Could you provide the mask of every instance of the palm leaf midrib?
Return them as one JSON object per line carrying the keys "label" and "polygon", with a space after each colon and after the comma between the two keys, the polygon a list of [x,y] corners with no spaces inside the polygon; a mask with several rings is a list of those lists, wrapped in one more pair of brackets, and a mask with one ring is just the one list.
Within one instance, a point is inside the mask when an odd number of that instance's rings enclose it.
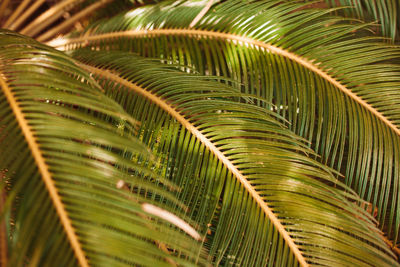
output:
{"label": "palm leaf midrib", "polygon": [[374,115],[398,135],[400,137],[400,130],[388,117],[384,115],[361,97],[356,94],[335,78],[312,61],[287,50],[271,44],[251,38],[239,35],[209,30],[187,29],[155,29],[151,30],[134,30],[122,31],[98,34],[63,40],[53,40],[47,44],[52,45],[57,48],[72,44],[81,44],[86,42],[124,37],[132,38],[137,37],[143,37],[177,35],[195,36],[210,38],[221,39],[237,43],[240,45],[257,47],[287,58],[303,66],[327,81],[346,95],[352,99]]}
{"label": "palm leaf midrib", "polygon": [[46,163],[37,141],[32,130],[24,116],[23,112],[19,106],[17,101],[13,94],[11,89],[8,85],[6,80],[0,71],[0,85],[16,118],[34,159],[41,176],[56,210],[61,223],[71,246],[79,263],[83,267],[89,266],[88,263],[77,236],[74,230],[70,219],[63,203],[54,183],[52,176]]}
{"label": "palm leaf midrib", "polygon": [[260,195],[235,165],[205,136],[191,123],[174,108],[161,98],[134,83],[132,83],[121,77],[106,70],[86,65],[80,64],[81,67],[95,74],[116,82],[123,85],[148,99],[164,110],[174,118],[198,139],[212,152],[239,181],[259,206],[272,222],[273,224],[278,230],[286,242],[301,265],[302,266],[308,266],[308,264],[297,246],[278,218],[268,206]]}

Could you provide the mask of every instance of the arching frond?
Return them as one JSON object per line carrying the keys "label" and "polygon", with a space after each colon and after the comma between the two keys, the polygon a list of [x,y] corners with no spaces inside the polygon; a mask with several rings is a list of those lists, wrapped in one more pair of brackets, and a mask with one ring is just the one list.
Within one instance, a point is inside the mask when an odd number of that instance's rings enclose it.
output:
{"label": "arching frond", "polygon": [[94,77],[107,93],[123,105],[127,112],[144,123],[138,133],[143,140],[163,154],[167,153],[165,175],[184,189],[178,195],[188,206],[192,207],[191,218],[201,223],[201,233],[205,235],[204,246],[210,252],[210,259],[215,264],[252,266],[271,265],[291,266],[317,264],[332,266],[353,265],[396,265],[390,258],[391,254],[379,233],[371,222],[370,216],[347,199],[358,201],[357,196],[331,174],[329,169],[310,158],[313,153],[303,141],[282,124],[282,119],[273,112],[245,102],[252,100],[221,83],[210,81],[200,76],[181,73],[169,67],[125,53],[112,52],[104,53],[87,50],[78,50],[73,54]]}
{"label": "arching frond", "polygon": [[400,150],[400,115],[399,66],[392,61],[398,59],[400,50],[394,46],[389,46],[376,37],[368,35],[368,25],[358,23],[330,15],[331,10],[307,9],[305,4],[277,1],[232,1],[214,4],[205,16],[193,28],[189,25],[208,1],[185,1],[163,2],[158,5],[136,9],[89,29],[80,37],[60,40],[57,46],[69,50],[85,46],[97,49],[132,51],[148,57],[159,58],[166,63],[180,64],[182,70],[223,77],[222,81],[235,80],[242,92],[265,98],[266,102],[258,102],[262,107],[275,112],[289,121],[287,125],[293,132],[307,139],[318,154],[317,160],[341,172],[347,185],[351,186],[362,198],[371,204],[373,212],[376,206],[379,225],[395,244],[399,242],[400,218],[398,210],[400,206]]}
{"label": "arching frond", "polygon": [[[138,125],[117,103],[104,95],[101,88],[95,83],[86,71],[80,68],[65,54],[14,33],[0,30],[0,169],[4,177],[1,184],[7,189],[7,201],[1,205],[2,215],[7,218],[8,246],[8,266],[44,266],[57,264],[61,266],[129,266],[137,264],[145,266],[166,266],[172,263],[187,266],[204,263],[196,231],[186,222],[179,218],[183,216],[185,207],[169,191],[175,187],[169,181],[160,178],[151,168],[157,167],[153,153],[134,136]],[[174,212],[180,217],[172,215],[170,206],[181,207]]]}
{"label": "arching frond", "polygon": [[393,40],[398,40],[399,35],[400,23],[400,5],[399,1],[395,0],[343,0],[337,1],[329,0],[325,0],[325,2],[332,6],[341,6],[350,7],[344,10],[346,15],[351,15],[354,17],[362,19],[366,21],[374,21],[380,24],[380,29],[383,36],[389,37]]}

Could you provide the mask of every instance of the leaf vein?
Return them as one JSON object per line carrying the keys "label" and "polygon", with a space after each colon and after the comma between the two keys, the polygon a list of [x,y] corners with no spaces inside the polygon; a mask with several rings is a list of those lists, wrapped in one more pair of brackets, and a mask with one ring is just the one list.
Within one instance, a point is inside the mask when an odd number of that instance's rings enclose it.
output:
{"label": "leaf vein", "polygon": [[60,40],[56,39],[48,43],[48,44],[58,48],[69,44],[84,43],[84,44],[90,41],[100,40],[109,38],[126,37],[154,36],[159,35],[181,35],[204,36],[210,38],[215,38],[228,40],[259,47],[281,56],[285,57],[299,64],[315,73],[333,85],[356,102],[373,114],[390,128],[398,135],[400,136],[400,129],[395,126],[391,121],[375,108],[348,88],[315,64],[310,60],[297,55],[294,53],[273,45],[247,37],[238,35],[207,30],[185,29],[155,29],[153,30],[136,30],[124,31],[93,35],[70,39]]}
{"label": "leaf vein", "polygon": [[24,116],[13,93],[7,83],[3,75],[0,72],[0,85],[19,124],[33,156],[44,183],[54,204],[54,206],[62,224],[72,248],[74,251],[78,261],[82,267],[89,267],[88,263],[77,236],[60,197],[44,158],[40,150],[39,146],[32,130]]}
{"label": "leaf vein", "polygon": [[141,87],[134,83],[132,83],[121,77],[106,70],[93,67],[88,65],[78,64],[83,68],[95,74],[111,80],[123,85],[137,93],[145,97],[160,107],[167,112],[186,128],[190,132],[204,144],[225,166],[240,182],[254,199],[272,222],[284,239],[301,265],[305,267],[309,265],[308,264],[298,247],[294,242],[292,238],[281,223],[277,217],[247,179],[225,155],[205,136],[192,124],[173,107],[164,100]]}

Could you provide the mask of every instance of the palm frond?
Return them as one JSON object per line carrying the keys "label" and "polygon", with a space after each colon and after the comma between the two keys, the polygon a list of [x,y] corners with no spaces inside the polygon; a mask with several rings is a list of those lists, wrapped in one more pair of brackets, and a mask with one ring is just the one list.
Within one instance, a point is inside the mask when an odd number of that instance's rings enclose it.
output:
{"label": "palm frond", "polygon": [[310,264],[335,266],[350,265],[396,265],[389,255],[393,256],[372,222],[372,217],[347,199],[359,202],[358,196],[334,177],[328,168],[309,158],[314,152],[308,148],[304,140],[294,134],[282,124],[283,120],[273,112],[246,102],[252,99],[222,84],[200,76],[181,73],[169,67],[122,52],[101,53],[85,49],[74,51],[74,55],[94,77],[107,93],[123,105],[127,112],[145,124],[138,134],[148,144],[164,154],[168,152],[164,165],[168,166],[164,174],[185,189],[177,195],[186,204],[192,208],[191,218],[200,223],[201,233],[205,235],[204,247],[208,249],[212,264],[256,266],[264,265],[303,266]]}
{"label": "palm frond", "polygon": [[190,24],[207,1],[170,1],[133,10],[106,22],[97,23],[86,31],[83,36],[70,39],[58,40],[58,47],[70,50],[85,46],[97,49],[132,51],[147,57],[159,58],[166,63],[179,64],[181,70],[222,77],[221,81],[232,80],[237,83],[227,83],[240,88],[242,92],[266,99],[257,103],[265,108],[274,111],[289,122],[287,126],[296,134],[308,139],[311,148],[317,152],[319,161],[335,169],[345,177],[345,183],[353,188],[361,197],[372,205],[372,211],[377,208],[379,225],[396,245],[399,241],[400,217],[398,212],[400,205],[399,190],[400,186],[399,135],[400,117],[399,66],[393,63],[399,56],[399,47],[386,45],[380,38],[368,35],[368,25],[330,15],[332,10],[307,9],[307,4],[290,3],[279,1],[233,1],[215,4],[203,18],[194,27],[189,29]]}
{"label": "palm frond", "polygon": [[[7,190],[7,201],[2,207],[7,225],[8,237],[8,265],[13,266],[47,266],[56,263],[61,266],[70,266],[78,264],[82,266],[129,266],[137,264],[145,266],[166,266],[172,263],[189,266],[204,263],[199,242],[185,232],[193,234],[193,228],[179,218],[183,216],[185,207],[176,199],[168,188],[173,188],[167,180],[161,178],[152,170],[157,166],[153,153],[134,136],[138,125],[117,103],[104,95],[101,88],[95,83],[87,72],[80,68],[65,54],[9,31],[0,31],[0,170],[6,175],[3,184]],[[175,212],[179,217],[172,215],[170,206],[179,207]]]}
{"label": "palm frond", "polygon": [[380,32],[385,36],[391,38],[394,42],[394,40],[398,40],[399,35],[400,23],[400,6],[399,1],[395,0],[347,0],[334,1],[330,0],[325,0],[325,2],[332,6],[340,6],[349,7],[344,10],[346,15],[350,15],[356,18],[362,19],[366,21],[374,21],[380,24]]}
{"label": "palm frond", "polygon": [[19,1],[2,1],[0,8],[0,27],[6,29],[19,31],[21,33],[35,38],[40,41],[45,41],[72,30],[81,29],[92,20],[97,18],[114,15],[127,9],[144,4],[144,1],[136,1],[122,0],[118,1],[110,0],[102,0],[98,1],[88,0],[39,0],[35,1],[29,0],[23,0]]}

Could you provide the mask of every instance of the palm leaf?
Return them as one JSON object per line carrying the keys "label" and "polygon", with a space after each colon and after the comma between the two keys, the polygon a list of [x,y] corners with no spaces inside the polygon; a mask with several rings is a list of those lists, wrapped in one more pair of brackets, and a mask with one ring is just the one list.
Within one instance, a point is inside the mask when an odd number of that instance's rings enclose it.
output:
{"label": "palm leaf", "polygon": [[[303,139],[296,136],[282,124],[282,119],[272,112],[248,103],[249,98],[220,83],[209,81],[201,76],[179,73],[171,68],[122,52],[101,53],[85,49],[74,51],[75,58],[84,63],[83,67],[92,73],[108,94],[124,105],[126,111],[145,124],[139,134],[143,140],[164,154],[168,152],[164,165],[168,166],[164,174],[185,189],[177,196],[192,208],[191,218],[199,222],[204,239],[204,247],[208,249],[211,261],[216,265],[243,265],[247,266],[274,265],[292,266],[318,264],[333,266],[374,264],[383,266],[397,264],[388,257],[391,253],[371,221],[371,217],[349,200],[358,201],[358,196],[334,177],[329,169],[310,158],[314,152],[308,148]],[[243,101],[237,102],[239,96]]]}
{"label": "palm leaf", "polygon": [[399,2],[395,0],[380,0],[376,1],[370,0],[342,0],[338,1],[326,0],[325,2],[332,6],[338,6],[351,7],[344,10],[345,14],[367,21],[374,21],[380,24],[380,31],[383,35],[392,39],[393,40],[397,40],[399,35],[400,22],[400,18],[399,14],[400,8]]}
{"label": "palm leaf", "polygon": [[53,44],[66,49],[74,49],[83,45],[93,47],[137,52],[144,56],[161,58],[163,62],[182,65],[181,70],[199,72],[203,74],[222,76],[222,81],[233,80],[240,83],[232,83],[243,92],[265,98],[266,102],[258,102],[265,108],[274,111],[289,121],[288,127],[295,133],[307,139],[311,147],[319,154],[318,160],[345,175],[345,183],[353,188],[361,197],[372,205],[372,211],[377,208],[379,225],[396,244],[399,240],[400,219],[398,210],[400,205],[399,145],[399,67],[391,62],[399,57],[399,48],[383,44],[379,38],[368,35],[368,26],[328,14],[333,10],[306,9],[304,4],[286,3],[279,1],[231,1],[215,4],[207,14],[194,27],[189,29],[190,24],[203,7],[204,1],[167,2],[134,10],[88,29],[84,36],[73,39],[56,40]]}
{"label": "palm leaf", "polygon": [[144,1],[139,1],[119,0],[121,1],[105,0],[96,1],[90,0],[34,0],[13,1],[5,0],[0,5],[0,24],[3,29],[16,30],[23,34],[33,37],[40,41],[44,41],[53,38],[58,35],[76,29],[80,29],[87,24],[90,18],[95,19],[106,15],[116,14],[122,11],[144,3]]}
{"label": "palm leaf", "polygon": [[155,167],[154,156],[146,146],[133,136],[138,124],[115,102],[103,94],[102,90],[89,75],[64,54],[22,36],[6,31],[0,31],[0,82],[1,86],[0,103],[0,168],[6,175],[7,202],[2,207],[7,220],[8,242],[8,266],[47,266],[56,263],[60,266],[70,266],[74,265],[125,266],[136,264],[147,266],[162,266],[171,264],[191,265],[204,262],[198,255],[203,255],[198,242],[180,229],[185,230],[198,238],[189,225],[168,211],[170,206],[181,207],[174,212],[183,218],[183,206],[168,189],[175,187],[150,169]]}
{"label": "palm leaf", "polygon": [[4,0],[0,5],[0,26],[5,29],[14,30],[43,42],[55,37],[63,33],[78,29],[82,29],[89,22],[100,18],[109,17],[127,9],[151,3],[159,2],[159,0],[101,0],[97,1],[91,0],[26,0],[16,1]]}

